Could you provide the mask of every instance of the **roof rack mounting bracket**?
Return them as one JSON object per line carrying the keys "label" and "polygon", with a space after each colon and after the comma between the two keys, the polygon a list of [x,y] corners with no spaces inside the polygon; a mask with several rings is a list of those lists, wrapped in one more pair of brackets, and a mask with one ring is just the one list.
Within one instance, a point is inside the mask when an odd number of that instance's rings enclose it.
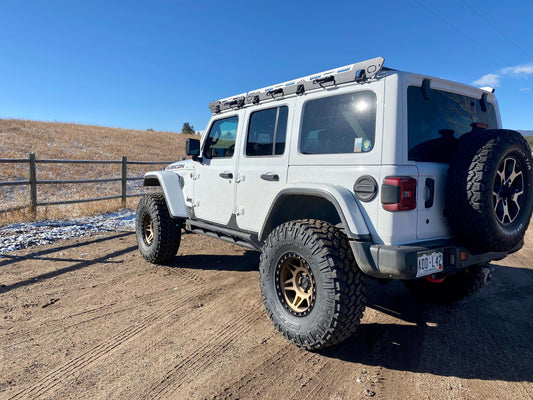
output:
{"label": "roof rack mounting bracket", "polygon": [[367,79],[366,75],[366,71],[363,69],[356,71],[355,80],[358,84],[359,83],[365,82]]}
{"label": "roof rack mounting bracket", "polygon": [[326,86],[324,84],[326,83],[333,82],[333,86],[334,85],[336,84],[334,75],[329,75],[327,76],[313,80],[313,84],[317,84],[322,87]]}

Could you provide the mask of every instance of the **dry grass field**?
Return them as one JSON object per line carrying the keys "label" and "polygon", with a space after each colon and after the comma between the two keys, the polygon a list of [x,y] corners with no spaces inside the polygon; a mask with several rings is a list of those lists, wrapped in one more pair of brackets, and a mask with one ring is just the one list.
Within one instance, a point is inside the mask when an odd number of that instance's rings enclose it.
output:
{"label": "dry grass field", "polygon": [[[37,159],[118,160],[125,154],[129,161],[166,161],[179,160],[185,153],[185,142],[188,135],[182,135],[171,132],[142,131],[65,123],[56,123],[8,119],[0,119],[0,158],[28,158],[30,153],[35,153]],[[120,165],[49,164],[37,164],[37,180],[44,180],[120,178]],[[94,184],[46,185],[38,185],[38,201],[54,201],[116,195],[120,193],[120,182]],[[59,218],[110,211],[120,207],[120,199],[103,202],[88,203],[66,206],[39,207],[37,218]],[[0,190],[0,210],[29,203],[29,190],[27,186],[2,186]],[[28,180],[28,164],[0,164],[0,181]],[[20,212],[8,214],[0,214],[0,224],[20,220],[27,220],[30,216],[27,209]],[[162,168],[164,166],[129,166],[128,175],[142,176],[147,170]],[[129,201],[134,208],[138,200],[134,198]]]}

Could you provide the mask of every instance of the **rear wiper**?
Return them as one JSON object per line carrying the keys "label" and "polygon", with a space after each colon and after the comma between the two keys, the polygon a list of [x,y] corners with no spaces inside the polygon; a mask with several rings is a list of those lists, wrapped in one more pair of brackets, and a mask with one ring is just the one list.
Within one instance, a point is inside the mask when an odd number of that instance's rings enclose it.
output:
{"label": "rear wiper", "polygon": [[487,94],[485,93],[483,93],[481,98],[480,101],[480,105],[483,112],[487,112]]}

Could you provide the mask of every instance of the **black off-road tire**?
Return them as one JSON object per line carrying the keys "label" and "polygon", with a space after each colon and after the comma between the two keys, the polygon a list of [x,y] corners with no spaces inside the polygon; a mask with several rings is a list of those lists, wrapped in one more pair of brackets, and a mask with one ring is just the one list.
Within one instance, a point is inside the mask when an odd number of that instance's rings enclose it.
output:
{"label": "black off-road tire", "polygon": [[144,195],[138,205],[136,219],[136,236],[139,250],[143,257],[148,261],[155,264],[161,264],[169,261],[174,258],[179,248],[181,237],[181,228],[176,220],[171,218],[163,194],[156,193]]}
{"label": "black off-road tire", "polygon": [[453,275],[446,276],[442,282],[431,282],[424,278],[414,280],[404,281],[405,286],[420,300],[424,302],[439,304],[443,305],[452,304],[464,299],[474,294],[487,284],[491,278],[491,272],[490,267],[483,265],[473,265]]}
{"label": "black off-road tire", "polygon": [[530,147],[520,133],[509,130],[480,130],[461,135],[451,161],[447,176],[446,189],[446,215],[454,236],[463,244],[479,251],[510,251],[520,244],[523,238],[531,217],[533,201],[533,164]]}
{"label": "black off-road tire", "polygon": [[[283,336],[298,347],[310,350],[318,350],[339,343],[354,334],[359,324],[365,308],[366,293],[365,288],[365,277],[357,267],[347,238],[341,230],[327,222],[318,220],[298,220],[285,223],[277,227],[268,237],[262,249],[260,261],[260,281],[262,296],[268,315],[276,328]],[[296,286],[301,293],[306,287],[308,298],[297,307]],[[300,272],[295,274],[292,268]]]}

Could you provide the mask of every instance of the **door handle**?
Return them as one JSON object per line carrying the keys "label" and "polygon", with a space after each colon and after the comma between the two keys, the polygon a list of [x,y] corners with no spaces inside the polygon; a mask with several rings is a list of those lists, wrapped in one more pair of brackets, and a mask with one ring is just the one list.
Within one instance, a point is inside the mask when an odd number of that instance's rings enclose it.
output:
{"label": "door handle", "polygon": [[225,179],[233,179],[233,174],[230,172],[223,172],[219,174],[219,176]]}
{"label": "door handle", "polygon": [[279,177],[277,174],[269,173],[265,173],[265,174],[260,175],[261,179],[268,181],[279,181]]}
{"label": "door handle", "polygon": [[425,185],[429,192],[429,196],[427,200],[425,202],[425,208],[430,208],[433,206],[434,200],[435,181],[431,178],[426,178]]}

